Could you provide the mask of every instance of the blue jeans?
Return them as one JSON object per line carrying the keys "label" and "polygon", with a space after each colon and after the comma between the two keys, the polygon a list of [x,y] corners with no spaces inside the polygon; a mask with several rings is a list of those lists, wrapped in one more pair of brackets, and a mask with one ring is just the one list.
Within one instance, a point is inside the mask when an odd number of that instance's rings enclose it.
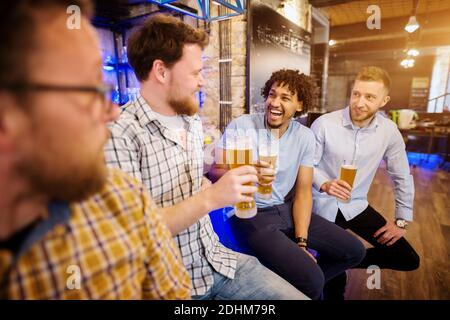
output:
{"label": "blue jeans", "polygon": [[316,264],[293,240],[295,236],[292,215],[292,203],[284,203],[284,204],[271,207],[258,209],[258,214],[252,219],[240,219],[234,216],[230,219],[231,231],[241,250],[257,257],[261,263],[288,281],[299,290],[312,299],[320,299],[324,285],[328,281],[341,274],[347,269],[359,264],[365,255],[365,249],[362,243],[355,237],[338,226],[314,214],[311,217],[308,235],[308,246],[318,252],[319,256]]}
{"label": "blue jeans", "polygon": [[214,284],[205,295],[197,296],[191,297],[196,300],[291,300],[309,300],[306,296],[285,280],[262,265],[255,257],[240,253],[238,253],[237,268],[234,279],[228,278],[214,271]]}

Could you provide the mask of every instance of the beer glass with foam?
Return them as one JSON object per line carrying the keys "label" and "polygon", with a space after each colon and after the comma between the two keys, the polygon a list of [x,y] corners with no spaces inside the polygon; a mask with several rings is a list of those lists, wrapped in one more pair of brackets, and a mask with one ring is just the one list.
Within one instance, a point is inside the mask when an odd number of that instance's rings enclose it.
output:
{"label": "beer glass with foam", "polygon": [[[344,160],[341,166],[340,171],[340,180],[347,182],[352,188],[353,186],[357,171],[357,168],[355,160]],[[344,202],[348,202],[349,200],[343,201],[345,200],[338,200]]]}
{"label": "beer glass with foam", "polygon": [[[252,139],[248,136],[230,136],[225,143],[225,161],[231,170],[232,169],[242,166],[247,165],[253,165],[253,148]],[[250,202],[240,202],[235,204],[235,215],[240,218],[246,219],[251,218],[255,216],[257,212],[256,202],[253,200]],[[248,183],[245,185],[252,185],[252,183]],[[247,194],[247,196],[252,196],[252,194]]]}
{"label": "beer glass with foam", "polygon": [[[265,142],[261,143],[258,147],[258,160],[266,162],[272,166],[275,171],[277,167],[278,149],[278,145],[275,144],[270,142]],[[258,184],[258,189],[257,193],[259,198],[268,200],[272,198],[272,185],[264,185]],[[262,183],[266,182],[263,176],[260,180],[261,184]]]}

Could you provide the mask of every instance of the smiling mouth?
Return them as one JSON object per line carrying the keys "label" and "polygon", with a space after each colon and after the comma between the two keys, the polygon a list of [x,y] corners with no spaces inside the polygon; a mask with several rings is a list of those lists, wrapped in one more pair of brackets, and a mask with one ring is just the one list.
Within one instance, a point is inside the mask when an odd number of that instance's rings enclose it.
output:
{"label": "smiling mouth", "polygon": [[269,114],[273,117],[279,117],[283,115],[283,112],[281,111],[276,110],[272,109],[269,109]]}

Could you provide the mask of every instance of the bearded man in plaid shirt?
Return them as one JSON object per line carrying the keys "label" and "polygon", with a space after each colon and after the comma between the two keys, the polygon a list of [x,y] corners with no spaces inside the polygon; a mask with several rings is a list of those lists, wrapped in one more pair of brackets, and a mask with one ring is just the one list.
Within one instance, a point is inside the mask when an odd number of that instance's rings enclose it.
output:
{"label": "bearded man in plaid shirt", "polygon": [[257,187],[241,185],[247,182],[257,182],[256,169],[246,166],[231,170],[212,186],[203,175],[203,133],[195,95],[204,83],[202,72],[202,50],[208,43],[208,37],[204,32],[193,28],[172,16],[156,15],[150,18],[131,36],[127,45],[129,61],[141,85],[140,93],[136,100],[125,105],[119,119],[110,126],[112,137],[105,147],[106,159],[109,165],[117,167],[139,179],[150,191],[176,241],[192,281],[192,295],[194,299],[307,299],[307,297],[283,279],[262,265],[256,258],[235,252],[223,246],[214,231],[207,212],[239,202],[252,200],[244,194],[255,193]]}

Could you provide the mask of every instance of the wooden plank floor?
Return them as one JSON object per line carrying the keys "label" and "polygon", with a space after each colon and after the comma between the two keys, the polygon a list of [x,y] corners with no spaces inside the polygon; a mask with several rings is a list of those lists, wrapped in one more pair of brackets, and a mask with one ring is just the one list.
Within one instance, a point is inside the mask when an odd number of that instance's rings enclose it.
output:
{"label": "wooden plank floor", "polygon": [[[428,166],[418,166],[414,168],[411,166],[415,184],[414,222],[407,232],[406,238],[416,250],[421,259],[420,269],[409,272],[404,272],[388,270],[381,270],[381,288],[369,290],[366,285],[369,275],[366,270],[360,270],[354,269],[349,271],[346,293],[346,299],[362,300],[371,299],[381,299],[386,300],[399,299],[404,300],[427,299],[450,299],[450,190],[450,173]],[[377,173],[369,193],[369,201],[373,207],[388,219],[394,219],[394,195],[391,181],[385,169],[381,167]]]}

